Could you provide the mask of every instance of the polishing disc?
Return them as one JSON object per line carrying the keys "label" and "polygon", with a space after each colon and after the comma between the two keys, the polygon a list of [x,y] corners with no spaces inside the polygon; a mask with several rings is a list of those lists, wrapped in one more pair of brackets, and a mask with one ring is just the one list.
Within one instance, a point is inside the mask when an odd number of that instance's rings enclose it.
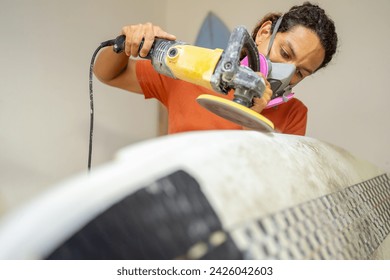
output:
{"label": "polishing disc", "polygon": [[223,118],[245,127],[264,132],[274,132],[274,126],[272,122],[268,119],[253,110],[235,102],[227,99],[207,94],[203,94],[197,97],[197,102],[206,109]]}

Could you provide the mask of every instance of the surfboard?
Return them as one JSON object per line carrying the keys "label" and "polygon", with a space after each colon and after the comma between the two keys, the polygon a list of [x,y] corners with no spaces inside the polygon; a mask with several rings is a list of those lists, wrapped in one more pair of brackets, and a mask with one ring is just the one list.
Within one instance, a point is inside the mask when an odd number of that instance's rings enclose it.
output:
{"label": "surfboard", "polygon": [[341,148],[312,138],[274,133],[265,134],[252,131],[203,131],[164,136],[132,145],[121,151],[113,161],[50,187],[48,191],[0,219],[0,259],[244,259],[390,259],[390,176],[376,166],[355,156]]}
{"label": "surfboard", "polygon": [[214,13],[210,11],[207,15],[203,22],[199,31],[196,39],[195,44],[197,46],[214,49],[214,48],[218,48],[225,49],[226,47],[231,33],[229,29],[221,19]]}

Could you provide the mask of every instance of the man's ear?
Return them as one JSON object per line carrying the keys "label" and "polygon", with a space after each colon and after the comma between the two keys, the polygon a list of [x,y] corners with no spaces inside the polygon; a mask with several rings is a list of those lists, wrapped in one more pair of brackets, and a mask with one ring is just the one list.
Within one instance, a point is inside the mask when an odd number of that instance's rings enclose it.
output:
{"label": "man's ear", "polygon": [[261,42],[262,42],[266,41],[271,35],[271,31],[272,21],[267,21],[263,23],[259,29],[256,35],[256,39],[255,41],[258,46]]}

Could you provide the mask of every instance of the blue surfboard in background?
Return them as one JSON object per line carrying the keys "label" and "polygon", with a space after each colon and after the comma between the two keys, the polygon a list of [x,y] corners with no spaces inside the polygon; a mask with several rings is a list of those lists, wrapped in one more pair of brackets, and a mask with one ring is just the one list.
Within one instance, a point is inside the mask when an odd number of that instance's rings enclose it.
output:
{"label": "blue surfboard in background", "polygon": [[224,23],[217,15],[210,11],[203,22],[196,39],[195,44],[197,46],[214,49],[214,48],[218,48],[225,49],[226,47],[231,33],[228,27]]}

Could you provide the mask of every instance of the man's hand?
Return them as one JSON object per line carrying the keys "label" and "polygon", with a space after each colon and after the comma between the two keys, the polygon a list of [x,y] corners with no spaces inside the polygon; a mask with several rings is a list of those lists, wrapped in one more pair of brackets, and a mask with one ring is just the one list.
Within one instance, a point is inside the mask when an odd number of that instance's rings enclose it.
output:
{"label": "man's hand", "polygon": [[[176,40],[176,36],[173,35],[166,32],[158,26],[154,25],[151,23],[147,23],[143,24],[140,24],[124,26],[122,29],[122,35],[126,36],[125,48],[125,52],[127,56],[131,56],[136,57],[138,56],[143,57],[147,56],[151,48],[156,37],[169,40]],[[141,50],[139,50],[140,45],[143,39],[144,40],[143,45]]]}
{"label": "man's hand", "polygon": [[260,98],[255,97],[253,100],[253,106],[249,108],[259,113],[261,113],[263,109],[267,106],[268,103],[271,99],[273,92],[271,88],[270,84],[261,72],[257,73],[264,79],[266,86],[266,88],[264,92],[262,97]]}

